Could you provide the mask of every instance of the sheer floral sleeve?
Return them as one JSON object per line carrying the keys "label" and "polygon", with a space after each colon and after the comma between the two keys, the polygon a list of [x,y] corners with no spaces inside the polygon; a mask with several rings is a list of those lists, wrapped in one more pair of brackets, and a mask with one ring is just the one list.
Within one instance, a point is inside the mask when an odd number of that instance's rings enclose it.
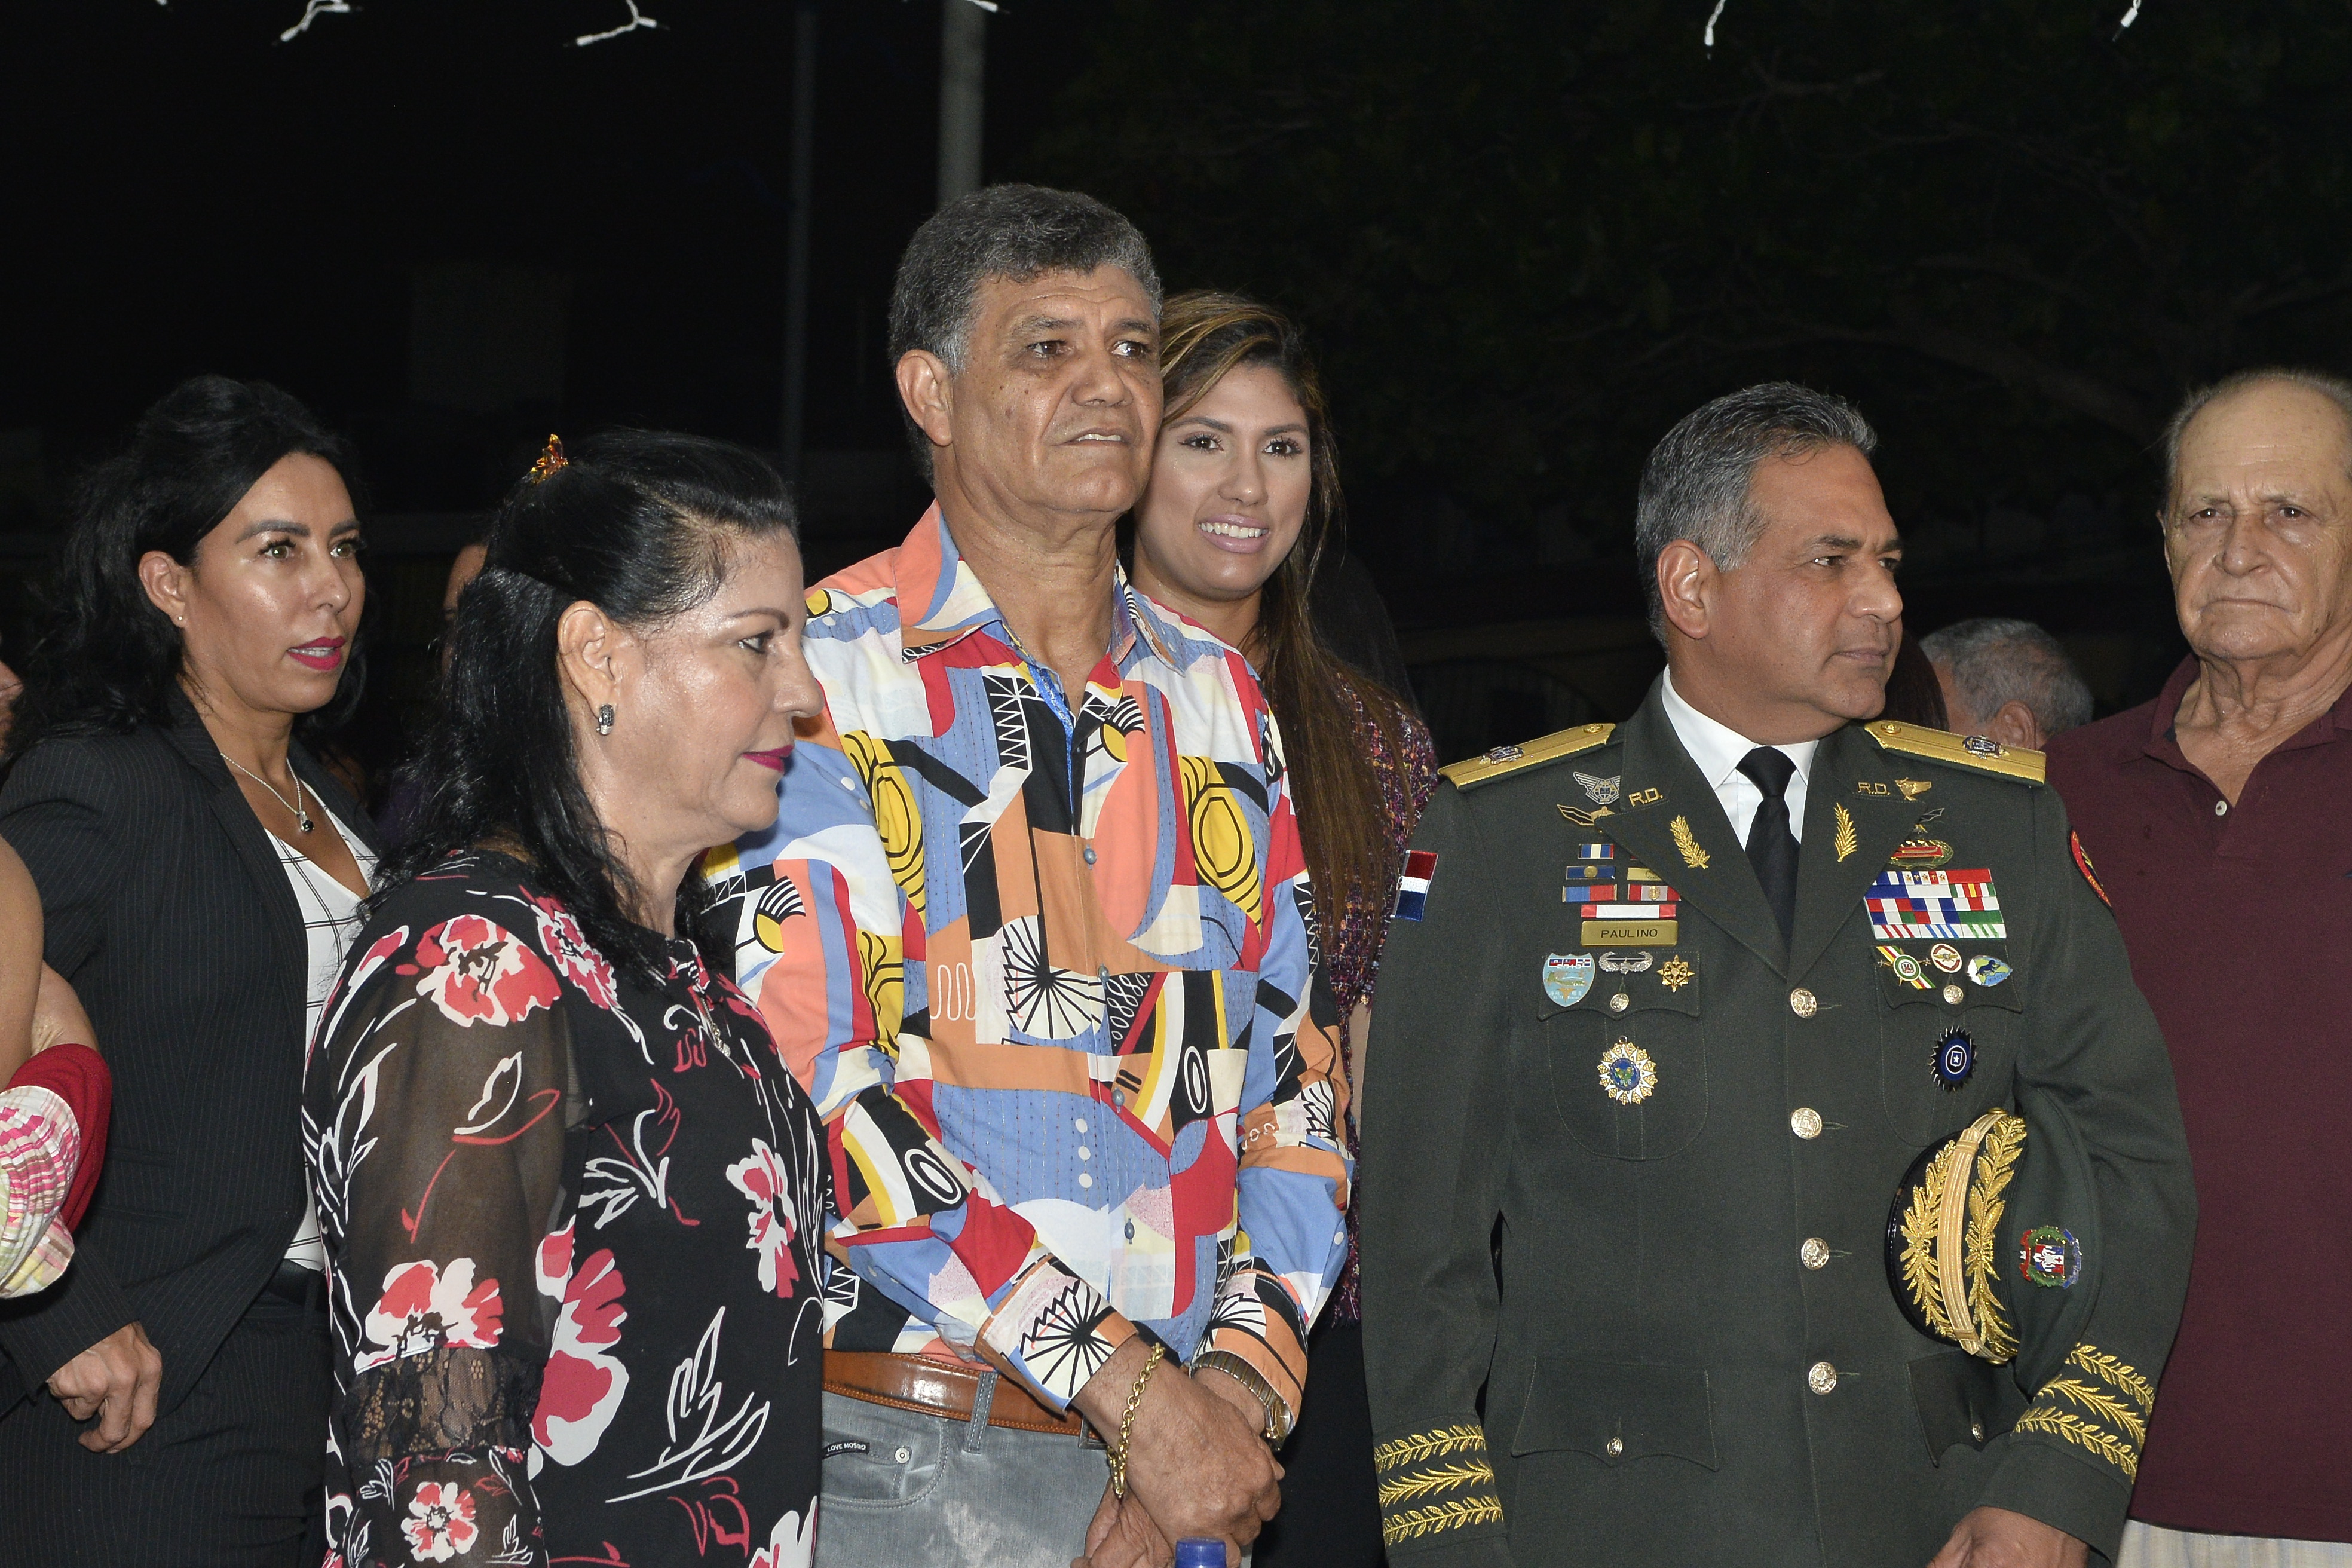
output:
{"label": "sheer floral sleeve", "polygon": [[330,1498],[331,1531],[344,1568],[463,1562],[532,1564],[548,1561],[526,1458],[557,1308],[541,1276],[570,1272],[564,1185],[569,1033],[555,972],[530,941],[482,913],[398,923],[398,904],[373,920],[321,1020],[306,1100],[322,1227],[328,1238],[341,1389],[331,1434],[352,1490]]}

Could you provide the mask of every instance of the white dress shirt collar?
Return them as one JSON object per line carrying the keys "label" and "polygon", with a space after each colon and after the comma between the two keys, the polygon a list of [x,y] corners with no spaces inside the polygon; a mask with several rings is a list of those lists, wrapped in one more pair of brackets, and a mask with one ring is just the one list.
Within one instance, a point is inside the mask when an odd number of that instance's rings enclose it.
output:
{"label": "white dress shirt collar", "polygon": [[[1695,708],[1676,691],[1670,672],[1663,678],[1662,700],[1666,716],[1684,748],[1721,804],[1738,838],[1745,846],[1750,826],[1763,797],[1761,790],[1738,769],[1738,764],[1758,743]],[[1811,763],[1821,742],[1810,741],[1775,747],[1790,759],[1795,770],[1784,793],[1793,835],[1801,842]]]}

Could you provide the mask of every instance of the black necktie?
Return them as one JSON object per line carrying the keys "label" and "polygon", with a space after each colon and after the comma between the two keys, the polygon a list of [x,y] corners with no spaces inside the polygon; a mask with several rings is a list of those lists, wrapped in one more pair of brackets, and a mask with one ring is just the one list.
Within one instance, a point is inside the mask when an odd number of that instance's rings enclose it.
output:
{"label": "black necktie", "polygon": [[1795,910],[1799,847],[1791,830],[1785,792],[1796,766],[1784,752],[1768,746],[1752,749],[1738,764],[1738,771],[1753,782],[1764,795],[1751,824],[1745,850],[1786,940],[1791,933]]}

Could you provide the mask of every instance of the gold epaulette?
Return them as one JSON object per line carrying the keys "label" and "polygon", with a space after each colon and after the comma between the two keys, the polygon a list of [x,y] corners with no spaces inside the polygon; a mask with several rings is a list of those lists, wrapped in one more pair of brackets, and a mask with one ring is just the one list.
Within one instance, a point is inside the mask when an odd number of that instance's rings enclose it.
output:
{"label": "gold epaulette", "polygon": [[1608,742],[1616,726],[1606,722],[1595,722],[1559,731],[1522,744],[1498,746],[1478,757],[1452,763],[1438,771],[1458,789],[1465,790],[1536,764],[1574,755]]}
{"label": "gold epaulette", "polygon": [[2003,745],[1981,735],[1964,737],[1946,731],[1890,721],[1877,721],[1864,726],[1870,735],[1883,749],[1925,757],[1930,760],[2043,784],[2045,779],[2046,754],[2040,751]]}

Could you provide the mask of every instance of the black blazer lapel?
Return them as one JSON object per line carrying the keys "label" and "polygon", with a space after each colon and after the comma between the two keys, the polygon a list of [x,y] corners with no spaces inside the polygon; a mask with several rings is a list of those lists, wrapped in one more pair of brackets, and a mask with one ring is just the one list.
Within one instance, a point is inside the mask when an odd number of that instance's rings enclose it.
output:
{"label": "black blazer lapel", "polygon": [[1858,726],[1850,725],[1822,740],[1809,773],[1805,828],[1801,847],[1796,915],[1790,946],[1790,978],[1801,977],[1826,952],[1921,810],[1896,786],[1884,753]]}
{"label": "black blazer lapel", "polygon": [[1637,713],[1616,733],[1624,744],[1620,803],[1613,816],[1593,823],[1592,831],[1608,835],[1670,882],[1682,900],[1696,907],[1777,972],[1785,963],[1785,942],[1745,854],[1714,792],[1685,751],[1664,710],[1659,688],[1654,687]]}
{"label": "black blazer lapel", "polygon": [[204,782],[199,791],[253,882],[268,926],[277,972],[287,977],[283,1003],[292,1008],[292,1026],[300,1034],[309,962],[301,913],[273,846],[191,702],[175,692],[173,699],[175,721],[165,739]]}

